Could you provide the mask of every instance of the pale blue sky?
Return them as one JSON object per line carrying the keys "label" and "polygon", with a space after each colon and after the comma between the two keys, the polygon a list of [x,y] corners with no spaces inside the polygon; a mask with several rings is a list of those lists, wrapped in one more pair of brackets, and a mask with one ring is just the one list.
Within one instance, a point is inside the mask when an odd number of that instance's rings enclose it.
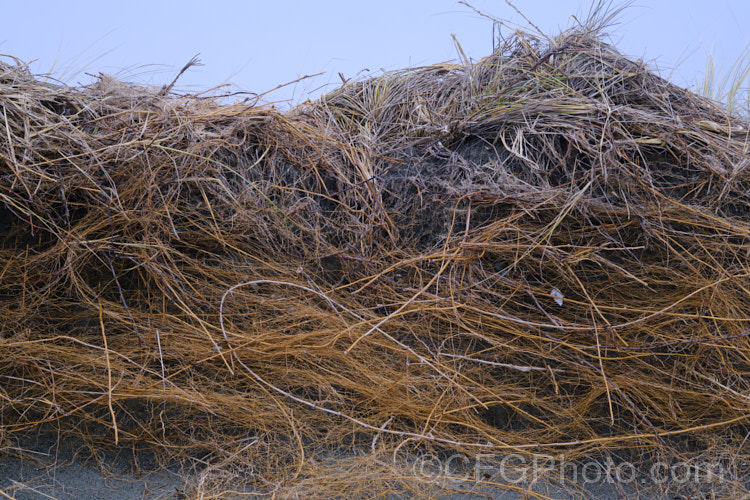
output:
{"label": "pale blue sky", "polygon": [[[457,58],[451,35],[455,34],[468,55],[477,60],[492,51],[492,24],[455,0],[288,1],[190,1],[170,2],[131,0],[127,3],[100,1],[38,1],[0,0],[4,22],[0,37],[0,53],[35,62],[31,67],[38,74],[52,70],[54,75],[70,84],[91,82],[84,73],[108,72],[129,80],[159,84],[168,83],[183,64],[198,52],[204,66],[192,69],[181,78],[178,88],[193,92],[229,82],[243,90],[262,92],[306,74],[324,71],[325,75],[276,91],[270,98],[295,100],[320,93],[322,86],[340,84],[339,71],[349,78],[366,68],[373,72],[430,64]],[[750,0],[679,0],[639,1],[624,12],[620,24],[611,30],[613,40],[622,52],[652,62],[666,74],[682,60],[672,80],[686,86],[701,78],[709,52],[726,71],[750,42]],[[555,33],[573,21],[571,14],[584,18],[591,2],[585,0],[514,0],[514,4],[546,33]],[[523,24],[523,19],[502,0],[471,0],[473,6],[495,17]]]}

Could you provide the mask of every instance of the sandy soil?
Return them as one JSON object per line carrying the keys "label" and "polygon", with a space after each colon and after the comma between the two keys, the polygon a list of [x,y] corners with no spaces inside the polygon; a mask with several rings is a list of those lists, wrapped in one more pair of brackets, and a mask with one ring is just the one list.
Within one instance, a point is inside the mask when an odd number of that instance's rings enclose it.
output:
{"label": "sandy soil", "polygon": [[144,499],[177,500],[184,497],[183,491],[187,482],[175,471],[154,471],[158,468],[149,457],[140,456],[137,465],[131,453],[125,452],[118,455],[100,455],[95,458],[85,447],[76,449],[72,446],[43,439],[35,442],[25,442],[15,449],[9,448],[3,449],[0,455],[0,497],[21,500],[51,499],[68,500],[90,499],[125,500]]}
{"label": "sandy soil", "polygon": [[[30,500],[45,499],[74,500],[82,499],[123,500],[180,500],[193,497],[196,491],[194,483],[188,475],[176,470],[162,471],[148,454],[139,453],[137,463],[132,452],[126,448],[119,454],[92,453],[87,447],[45,438],[33,442],[28,440],[18,444],[17,448],[0,448],[0,499]],[[597,499],[608,500],[632,498],[677,500],[687,497],[674,493],[681,485],[669,484],[654,485],[640,479],[628,484],[605,481],[589,484],[570,485],[579,491],[532,484],[531,490],[552,499]],[[534,497],[511,491],[491,490],[478,491],[467,488],[465,494],[447,495],[439,498],[455,500],[482,498],[513,500]],[[695,498],[710,496],[714,487],[696,484]],[[713,484],[727,493],[722,484]],[[253,495],[246,495],[241,498],[249,498]]]}

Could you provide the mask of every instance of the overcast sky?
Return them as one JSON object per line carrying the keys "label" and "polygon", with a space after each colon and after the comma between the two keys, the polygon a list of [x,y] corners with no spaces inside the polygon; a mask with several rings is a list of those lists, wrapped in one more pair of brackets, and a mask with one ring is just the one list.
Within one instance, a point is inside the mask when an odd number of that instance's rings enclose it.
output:
{"label": "overcast sky", "polygon": [[[179,89],[194,92],[230,82],[237,89],[260,93],[307,74],[326,72],[322,76],[273,92],[270,99],[297,101],[340,83],[339,71],[347,77],[435,63],[457,58],[451,35],[455,34],[468,56],[477,60],[492,51],[492,23],[455,0],[351,0],[199,1],[183,0],[178,2],[131,0],[127,2],[87,1],[40,1],[0,0],[4,24],[0,34],[0,52],[30,62],[34,73],[50,72],[68,84],[91,82],[86,73],[106,72],[127,80],[158,84],[169,83],[179,69],[197,53],[205,66],[190,69],[179,81]],[[750,41],[750,0],[640,0],[627,9],[611,32],[612,40],[623,53],[649,61],[666,76],[680,63],[671,79],[687,87],[703,77],[709,53],[726,73]],[[514,4],[543,31],[553,34],[575,22],[571,15],[584,19],[591,3],[587,0],[513,0]],[[503,0],[468,0],[475,7],[491,16],[523,25],[525,20]]]}

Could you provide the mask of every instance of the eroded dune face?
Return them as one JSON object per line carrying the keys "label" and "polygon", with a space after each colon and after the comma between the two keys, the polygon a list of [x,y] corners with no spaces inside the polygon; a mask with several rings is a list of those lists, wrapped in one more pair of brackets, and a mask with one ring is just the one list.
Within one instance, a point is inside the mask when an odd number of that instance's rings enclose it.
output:
{"label": "eroded dune face", "polygon": [[[17,66],[0,65],[0,238],[2,437],[51,429],[106,449],[142,449],[166,463],[192,464],[202,471],[197,488],[221,493],[239,482],[262,491],[347,496],[362,493],[448,491],[457,485],[507,489],[512,481],[475,475],[472,463],[481,455],[489,471],[511,466],[507,456],[573,461],[585,456],[614,457],[647,469],[654,460],[742,462],[748,346],[748,124],[709,101],[673,85],[601,42],[597,33],[580,29],[546,41],[519,33],[490,56],[474,64],[442,64],[353,83],[287,112],[250,102],[234,104],[117,82],[106,76],[88,88],[47,86]],[[441,464],[458,453],[457,476],[425,475],[413,465],[429,454]]]}

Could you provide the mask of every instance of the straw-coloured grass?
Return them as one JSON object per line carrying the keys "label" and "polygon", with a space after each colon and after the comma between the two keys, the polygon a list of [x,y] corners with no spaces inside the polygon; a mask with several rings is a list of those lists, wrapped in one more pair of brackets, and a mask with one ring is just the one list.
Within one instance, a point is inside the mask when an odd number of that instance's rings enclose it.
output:
{"label": "straw-coloured grass", "polygon": [[250,102],[225,105],[215,100],[126,84],[104,77],[91,87],[71,88],[46,85],[18,65],[0,65],[0,347],[1,440],[50,428],[100,447],[127,447],[198,468],[197,492],[220,495],[245,486],[283,496],[378,496],[471,487],[519,488],[489,479],[430,482],[414,470],[415,457],[488,454],[577,459],[588,456],[718,462],[731,474],[750,458],[745,442],[750,412],[750,246],[748,123],[708,100],[673,85],[606,45],[597,33],[580,27],[547,41],[519,32],[490,56],[474,64],[441,64],[352,83],[286,112]]}

